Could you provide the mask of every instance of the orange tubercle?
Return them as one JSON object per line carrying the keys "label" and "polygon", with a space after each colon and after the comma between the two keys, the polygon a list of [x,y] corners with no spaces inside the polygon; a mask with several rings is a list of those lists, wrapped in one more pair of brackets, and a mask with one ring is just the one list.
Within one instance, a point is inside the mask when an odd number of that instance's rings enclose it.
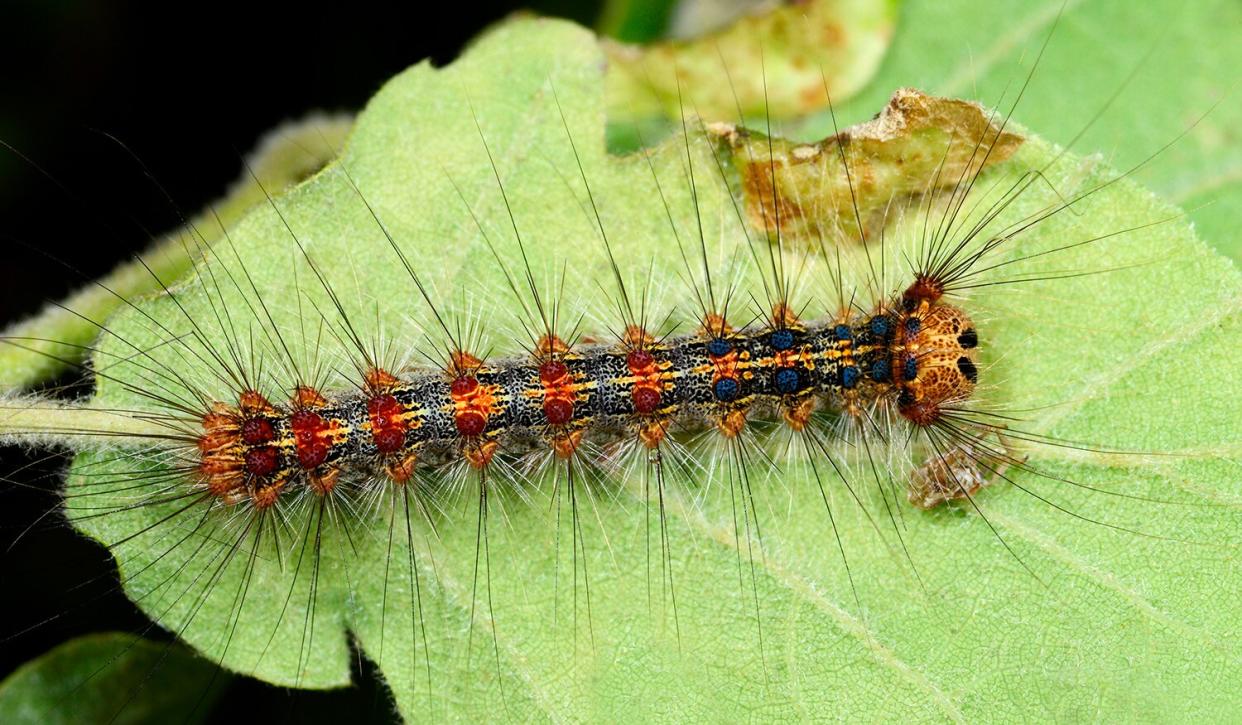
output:
{"label": "orange tubercle", "polygon": [[628,347],[640,349],[654,344],[655,338],[643,327],[636,325],[628,325],[622,337],[622,342]]}
{"label": "orange tubercle", "polygon": [[784,329],[798,326],[801,322],[794,310],[786,302],[781,302],[774,305],[772,313],[772,321],[775,327],[779,329]]}
{"label": "orange tubercle", "polygon": [[309,477],[310,488],[318,495],[328,495],[333,491],[339,480],[341,469],[336,466],[327,466],[319,472],[311,474]]}
{"label": "orange tubercle", "polygon": [[367,389],[375,393],[385,393],[389,391],[401,381],[393,374],[381,368],[373,367],[366,371],[364,375],[364,381]]}
{"label": "orange tubercle", "polygon": [[809,424],[816,406],[816,400],[809,396],[799,403],[783,412],[783,418],[787,425],[792,429],[799,432],[803,431]]}
{"label": "orange tubercle", "polygon": [[583,435],[583,431],[575,431],[557,437],[552,440],[552,447],[556,456],[561,459],[568,459],[573,456],[581,442]]}
{"label": "orange tubercle", "polygon": [[666,435],[667,431],[666,427],[662,422],[654,421],[644,425],[639,429],[638,434],[640,441],[649,449],[657,449]]}
{"label": "orange tubercle", "polygon": [[550,357],[554,355],[562,355],[569,352],[570,349],[567,343],[557,336],[544,335],[540,337],[537,342],[535,351],[538,356],[545,357]]}
{"label": "orange tubercle", "polygon": [[326,407],[328,403],[327,399],[317,390],[308,386],[297,386],[294,391],[292,402],[294,409],[300,409],[319,408]]}
{"label": "orange tubercle", "polygon": [[707,314],[703,320],[703,324],[699,332],[706,337],[711,338],[725,336],[734,332],[734,328],[730,325],[722,315],[713,312]]}
{"label": "orange tubercle", "polygon": [[499,444],[495,441],[486,441],[475,445],[470,445],[465,448],[463,455],[467,462],[474,468],[480,470],[487,467],[494,456]]}
{"label": "orange tubercle", "polygon": [[242,392],[239,396],[239,409],[242,414],[247,416],[258,413],[275,413],[275,408],[263,395],[252,389],[249,389]]}
{"label": "orange tubercle", "polygon": [[744,410],[736,409],[728,412],[717,422],[717,426],[721,433],[727,438],[736,438],[742,431],[745,427],[746,421],[746,414]]}
{"label": "orange tubercle", "polygon": [[255,489],[251,496],[251,501],[257,509],[262,510],[270,507],[276,504],[285,485],[285,479],[282,477]]}
{"label": "orange tubercle", "polygon": [[397,459],[391,460],[385,464],[385,471],[392,481],[399,484],[403,484],[413,477],[418,459],[417,455],[411,453]]}
{"label": "orange tubercle", "polygon": [[481,359],[463,350],[458,350],[453,352],[450,358],[450,367],[448,371],[451,376],[458,377],[472,373],[482,366],[483,363]]}

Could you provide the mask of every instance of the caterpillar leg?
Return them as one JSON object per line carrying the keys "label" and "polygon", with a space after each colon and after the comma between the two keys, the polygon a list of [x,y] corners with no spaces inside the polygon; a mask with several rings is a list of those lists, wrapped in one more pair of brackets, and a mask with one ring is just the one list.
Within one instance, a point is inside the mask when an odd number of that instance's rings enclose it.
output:
{"label": "caterpillar leg", "polygon": [[1026,457],[1015,450],[1010,440],[1002,431],[1005,425],[989,430],[999,444],[995,448],[985,443],[982,436],[969,442],[959,442],[944,452],[931,454],[925,463],[912,472],[908,487],[908,501],[918,508],[929,510],[954,500],[965,499],[1001,478],[1010,466],[1025,464]]}

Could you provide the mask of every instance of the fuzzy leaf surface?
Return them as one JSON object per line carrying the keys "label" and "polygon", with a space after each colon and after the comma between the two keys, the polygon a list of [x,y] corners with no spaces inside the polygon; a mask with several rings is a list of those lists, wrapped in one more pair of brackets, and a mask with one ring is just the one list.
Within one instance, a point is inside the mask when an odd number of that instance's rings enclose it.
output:
{"label": "fuzzy leaf surface", "polygon": [[[1202,239],[1236,261],[1242,260],[1242,236],[1236,232],[1242,209],[1242,95],[1237,90],[1242,63],[1242,6],[1229,0],[1183,3],[1161,0],[1136,6],[1123,0],[1005,0],[983,4],[966,0],[903,5],[892,48],[867,88],[836,110],[843,123],[868,118],[898,85],[911,85],[933,94],[967,98],[1008,110],[1053,23],[1056,28],[1017,110],[1018,119],[1059,145],[1074,142],[1075,153],[1101,155],[1117,169],[1128,170],[1143,164],[1135,179],[1186,209]],[[831,119],[821,112],[800,133],[814,139],[832,132]],[[1194,132],[1164,148],[1193,125]]]}
{"label": "fuzzy leaf surface", "polygon": [[[1242,583],[1235,570],[1242,477],[1238,476],[1242,280],[1233,265],[1201,242],[1175,208],[1129,181],[1120,180],[1025,233],[1000,253],[1013,258],[1173,217],[1170,221],[1002,268],[1043,273],[1022,285],[980,288],[967,302],[985,349],[980,395],[1028,431],[1149,456],[1035,446],[1030,460],[1051,478],[1020,472],[977,496],[983,516],[968,506],[919,513],[854,453],[838,450],[860,504],[820,456],[824,493],[785,433],[764,444],[781,469],[751,458],[748,498],[728,476],[728,450],[709,434],[686,452],[713,474],[669,476],[666,507],[676,611],[662,581],[658,517],[637,451],[588,489],[577,483],[581,543],[575,556],[567,488],[542,477],[518,486],[494,482],[486,551],[476,580],[477,479],[460,471],[440,473],[419,488],[432,510],[426,519],[393,487],[374,482],[350,509],[320,513],[308,496],[283,508],[281,528],[242,538],[245,518],[201,520],[199,511],[125,542],[183,502],[93,517],[94,507],[134,500],[135,490],[83,498],[93,481],[176,464],[166,458],[83,455],[70,479],[68,513],[82,531],[112,546],[131,597],[160,623],[227,668],[289,686],[332,687],[348,683],[351,638],[382,672],[407,718],[598,720],[729,720],[786,717],[886,720],[1210,718],[1228,711],[1238,693]],[[214,310],[226,307],[264,364],[260,387],[273,398],[288,394],[294,362],[329,390],[349,389],[356,354],[345,347],[339,317],[290,237],[290,228],[331,285],[363,340],[379,340],[388,362],[428,365],[445,340],[361,197],[402,248],[448,319],[480,326],[478,350],[521,354],[516,304],[469,211],[516,272],[517,252],[509,219],[471,115],[472,106],[495,159],[538,282],[554,291],[564,270],[563,320],[601,338],[619,326],[598,228],[561,117],[568,126],[622,274],[636,299],[646,288],[651,320],[670,319],[686,332],[695,313],[676,242],[699,243],[686,166],[694,168],[707,255],[719,279],[736,282],[738,320],[762,313],[748,299],[763,297],[737,210],[702,136],[668,139],[647,158],[606,154],[601,52],[588,32],[544,19],[506,24],[442,71],[421,64],[390,81],[361,114],[341,162],[242,220],[230,234],[238,254],[218,250],[177,296],[219,350],[229,338]],[[103,357],[130,358],[136,345],[223,401],[237,395],[190,353],[160,342],[187,324],[167,297],[112,319]],[[985,176],[979,191],[1006,189],[1028,169],[1042,169],[1062,196],[1089,190],[1115,177],[1113,170],[1030,136],[1011,160]],[[913,211],[887,229],[884,279],[872,283],[857,249],[846,255],[845,286],[863,305],[904,285],[902,254],[912,254],[923,220]],[[812,255],[789,262],[810,318],[836,305],[828,263]],[[1057,193],[1037,184],[1007,210],[999,225],[1057,203]],[[101,379],[97,406],[148,409],[151,403]],[[270,326],[242,279],[244,265],[295,362],[262,329]],[[152,375],[131,362],[119,361],[111,375]],[[667,198],[679,234],[672,233],[650,167]],[[852,589],[831,522],[854,575]]]}

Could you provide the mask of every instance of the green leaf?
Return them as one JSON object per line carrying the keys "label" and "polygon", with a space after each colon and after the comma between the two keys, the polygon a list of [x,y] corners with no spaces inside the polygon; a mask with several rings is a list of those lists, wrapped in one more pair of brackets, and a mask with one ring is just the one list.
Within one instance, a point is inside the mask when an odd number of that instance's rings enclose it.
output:
{"label": "green leaf", "polygon": [[[707,118],[733,118],[739,110],[749,118],[762,118],[766,113],[776,118],[789,118],[824,108],[829,96],[846,99],[870,80],[888,47],[897,10],[896,0],[818,0],[807,3],[791,4],[740,17],[723,28],[698,38],[663,41],[640,46],[604,41],[610,67],[605,80],[609,121],[623,128],[654,115],[677,119],[681,112],[679,87],[693,99],[693,111]],[[725,74],[731,69],[752,69],[763,65],[764,73],[741,72],[734,78]]]}
{"label": "green leaf", "polygon": [[[780,434],[769,448],[782,470],[753,462],[745,513],[722,446],[710,435],[691,452],[714,476],[669,481],[667,537],[677,610],[661,585],[660,531],[639,463],[577,491],[582,544],[575,550],[566,491],[545,480],[493,491],[486,551],[476,586],[476,482],[469,476],[422,484],[436,530],[403,503],[409,490],[380,485],[353,509],[320,514],[310,499],[288,509],[277,547],[237,516],[200,523],[199,510],[127,540],[186,504],[182,500],[95,517],[100,508],[135,502],[142,492],[101,480],[134,481],[135,468],[168,471],[160,456],[81,455],[68,484],[67,513],[81,531],[111,546],[131,597],[156,620],[226,667],[287,686],[332,687],[348,683],[351,640],[380,666],[400,711],[410,719],[694,720],[789,719],[945,720],[1213,718],[1231,712],[1239,679],[1238,472],[1242,279],[1231,263],[1208,249],[1170,205],[1125,179],[1096,192],[1004,246],[1000,257],[1015,259],[1124,229],[1144,228],[1003,267],[999,275],[1040,273],[1021,285],[981,288],[965,303],[978,322],[985,358],[980,396],[1021,419],[1020,429],[1090,443],[1096,450],[1032,445],[1029,460],[1048,476],[1020,472],[977,495],[985,520],[969,506],[920,513],[904,504],[887,517],[888,483],[877,484],[860,459],[848,469],[862,509],[820,458],[819,469],[853,579],[852,589],[824,502],[803,455],[785,456]],[[363,340],[381,339],[415,362],[444,341],[354,185],[400,245],[450,319],[480,320],[483,350],[520,354],[515,304],[456,187],[510,264],[517,259],[510,223],[470,113],[473,107],[497,163],[537,279],[552,291],[565,271],[564,314],[599,336],[619,324],[606,297],[612,279],[561,119],[570,128],[610,241],[632,290],[650,289],[653,320],[672,310],[684,329],[693,306],[647,159],[606,154],[600,51],[589,33],[555,21],[508,23],[442,71],[421,64],[387,83],[361,116],[341,162],[241,221],[231,234],[239,257],[302,370],[353,370],[333,307],[290,239],[290,227],[332,286]],[[158,360],[223,401],[234,392],[150,322],[188,329],[166,297],[114,318],[97,365],[107,360],[111,375],[139,381]],[[220,252],[177,294],[216,349],[227,349],[214,312],[222,304],[237,316],[243,355],[254,340],[273,398],[292,381],[276,346],[226,275],[245,280],[233,252]],[[719,180],[708,142],[692,133],[690,148],[705,239],[719,279],[738,279],[740,301],[761,291],[731,199]],[[1034,137],[978,185],[978,194],[998,193],[1035,168],[1066,198],[1108,182],[1116,173]],[[698,241],[682,140],[674,137],[649,156],[683,238]],[[901,285],[902,255],[912,253],[923,222],[913,209],[887,230],[884,294]],[[810,316],[834,306],[829,266],[814,254],[795,263]],[[1058,193],[1039,183],[1005,211],[998,227],[1058,203]],[[108,379],[100,379],[97,406],[130,409],[151,406]],[[847,252],[846,288],[869,300],[865,264],[856,249]],[[331,389],[354,384],[329,371]],[[131,345],[152,355],[137,366]]]}
{"label": "green leaf", "polygon": [[[904,9],[888,56],[866,90],[838,109],[839,119],[858,120],[873,114],[896,86],[910,85],[932,94],[972,98],[1007,110],[1037,54],[1041,42],[1061,13],[1056,30],[1018,107],[1017,117],[1048,139],[1064,145],[1073,141],[1132,71],[1136,74],[1109,109],[1074,144],[1076,153],[1101,153],[1116,169],[1129,170],[1159,152],[1137,175],[1138,181],[1185,208],[1203,238],[1236,261],[1242,261],[1242,235],[1236,234],[1242,199],[1242,98],[1236,90],[1242,59],[1242,6],[1229,0],[1186,3],[1163,1],[1139,5],[1115,0],[1006,0],[984,3],[963,0],[909,4]],[[814,138],[831,132],[831,120],[823,113],[798,134]],[[1194,133],[1162,149],[1198,121]]]}
{"label": "green leaf", "polygon": [[109,722],[113,723],[198,722],[204,719],[230,677],[180,645],[160,643],[123,633],[106,633],[83,636],[65,643],[19,668],[0,684],[0,721],[13,725],[28,723],[51,725],[58,723]]}
{"label": "green leaf", "polygon": [[649,42],[663,37],[667,29],[669,18],[677,4],[676,0],[607,0],[601,9],[599,18],[595,25],[599,33],[626,43],[636,43]]}

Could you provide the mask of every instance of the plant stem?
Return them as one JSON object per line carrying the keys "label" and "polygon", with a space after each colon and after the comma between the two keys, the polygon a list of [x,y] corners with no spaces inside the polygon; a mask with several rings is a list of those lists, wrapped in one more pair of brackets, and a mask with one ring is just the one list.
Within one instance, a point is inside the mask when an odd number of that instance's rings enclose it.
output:
{"label": "plant stem", "polygon": [[76,451],[111,449],[119,447],[150,447],[153,438],[165,437],[177,433],[168,424],[132,411],[108,410],[70,403],[63,403],[35,397],[6,399],[0,406],[0,443],[41,447],[66,447]]}

